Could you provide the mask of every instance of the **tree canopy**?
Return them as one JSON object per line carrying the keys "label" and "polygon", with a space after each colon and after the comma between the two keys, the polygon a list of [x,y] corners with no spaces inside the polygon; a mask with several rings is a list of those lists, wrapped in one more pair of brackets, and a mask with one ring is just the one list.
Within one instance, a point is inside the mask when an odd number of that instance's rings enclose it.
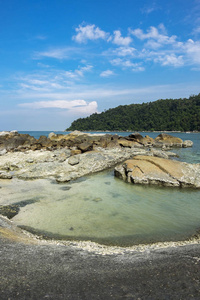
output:
{"label": "tree canopy", "polygon": [[200,94],[188,97],[190,98],[170,99],[162,99],[152,102],[139,104],[121,105],[115,108],[109,109],[99,114],[95,113],[85,118],[80,118],[72,122],[71,126],[65,130],[72,131],[72,130],[89,131],[166,131],[200,131]]}

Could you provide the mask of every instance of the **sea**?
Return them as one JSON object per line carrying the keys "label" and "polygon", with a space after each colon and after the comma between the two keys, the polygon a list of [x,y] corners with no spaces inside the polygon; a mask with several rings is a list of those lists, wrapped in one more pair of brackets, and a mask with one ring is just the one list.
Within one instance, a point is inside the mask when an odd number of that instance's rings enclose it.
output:
{"label": "sea", "polygon": [[[9,182],[1,181],[1,204],[12,203],[27,201],[27,205],[23,206],[13,220],[17,225],[31,232],[48,239],[76,240],[92,241],[106,245],[127,246],[169,241],[181,241],[189,239],[200,231],[200,193],[199,189],[185,188],[145,186],[126,183],[114,177],[113,168],[99,173],[84,177],[69,183],[57,184],[54,180],[41,179],[30,181],[25,181],[17,179]],[[192,148],[176,148],[171,151],[178,153],[178,160],[190,163],[200,163],[200,133],[192,133],[170,132],[169,134],[179,137],[184,140],[192,140],[194,144]],[[43,135],[47,136],[51,131],[23,131],[19,133],[27,133],[37,138]],[[143,136],[147,135],[154,138],[161,132],[140,132]],[[117,134],[126,137],[130,132],[106,132],[110,134]],[[70,132],[55,131],[56,134],[67,134]]]}

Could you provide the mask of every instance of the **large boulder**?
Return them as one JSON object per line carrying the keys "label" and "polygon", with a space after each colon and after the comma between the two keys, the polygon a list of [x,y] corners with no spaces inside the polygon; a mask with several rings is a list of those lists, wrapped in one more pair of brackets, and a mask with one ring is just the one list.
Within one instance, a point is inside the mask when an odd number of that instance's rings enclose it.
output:
{"label": "large boulder", "polygon": [[152,146],[154,143],[154,139],[150,137],[147,134],[144,138],[141,134],[137,133],[133,133],[129,135],[127,139],[134,142],[138,143],[144,146]]}
{"label": "large boulder", "polygon": [[171,135],[164,133],[162,133],[158,135],[155,139],[155,141],[172,147],[182,147],[183,143],[183,140],[177,137],[175,137]]}
{"label": "large boulder", "polygon": [[189,187],[200,188],[200,164],[190,164],[186,163],[163,158],[154,157],[150,156],[135,156],[134,159],[128,160],[124,163],[120,165],[115,168],[115,176],[124,180],[130,183],[149,184],[154,184],[159,185],[168,186]]}

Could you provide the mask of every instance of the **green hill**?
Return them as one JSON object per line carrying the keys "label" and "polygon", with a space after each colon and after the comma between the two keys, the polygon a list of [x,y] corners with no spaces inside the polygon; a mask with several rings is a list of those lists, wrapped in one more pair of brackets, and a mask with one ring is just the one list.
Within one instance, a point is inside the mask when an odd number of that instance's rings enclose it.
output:
{"label": "green hill", "polygon": [[152,102],[138,104],[122,105],[108,110],[99,114],[95,113],[88,117],[84,118],[80,118],[72,122],[71,126],[65,130],[70,131],[74,130],[87,131],[124,131],[128,130],[133,131],[166,131],[164,130],[173,131],[200,131],[200,94],[191,96],[187,99],[163,99]]}

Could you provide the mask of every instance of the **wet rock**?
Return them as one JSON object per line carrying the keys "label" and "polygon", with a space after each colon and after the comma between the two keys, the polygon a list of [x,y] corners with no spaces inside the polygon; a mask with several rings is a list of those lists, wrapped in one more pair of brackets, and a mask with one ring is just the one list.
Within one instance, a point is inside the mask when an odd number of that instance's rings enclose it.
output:
{"label": "wet rock", "polygon": [[19,213],[20,208],[16,205],[10,205],[4,206],[0,205],[0,214],[7,217],[9,219],[13,218],[13,217]]}
{"label": "wet rock", "polygon": [[19,213],[20,209],[20,207],[25,207],[25,206],[39,201],[39,199],[37,198],[33,199],[29,199],[25,200],[9,205],[4,205],[6,206],[0,205],[0,214],[5,216],[10,219],[12,218]]}
{"label": "wet rock", "polygon": [[96,198],[95,198],[91,201],[95,202],[99,202],[103,201],[102,198],[98,197]]}
{"label": "wet rock", "polygon": [[200,188],[200,164],[190,164],[172,160],[168,159],[161,158],[149,156],[137,156],[133,158],[135,159],[127,160],[124,164],[120,165],[115,168],[115,176],[126,181],[130,183],[149,184],[161,185],[166,186],[172,186],[187,187]]}
{"label": "wet rock", "polygon": [[64,191],[67,191],[71,189],[71,187],[69,186],[62,186],[60,189]]}

